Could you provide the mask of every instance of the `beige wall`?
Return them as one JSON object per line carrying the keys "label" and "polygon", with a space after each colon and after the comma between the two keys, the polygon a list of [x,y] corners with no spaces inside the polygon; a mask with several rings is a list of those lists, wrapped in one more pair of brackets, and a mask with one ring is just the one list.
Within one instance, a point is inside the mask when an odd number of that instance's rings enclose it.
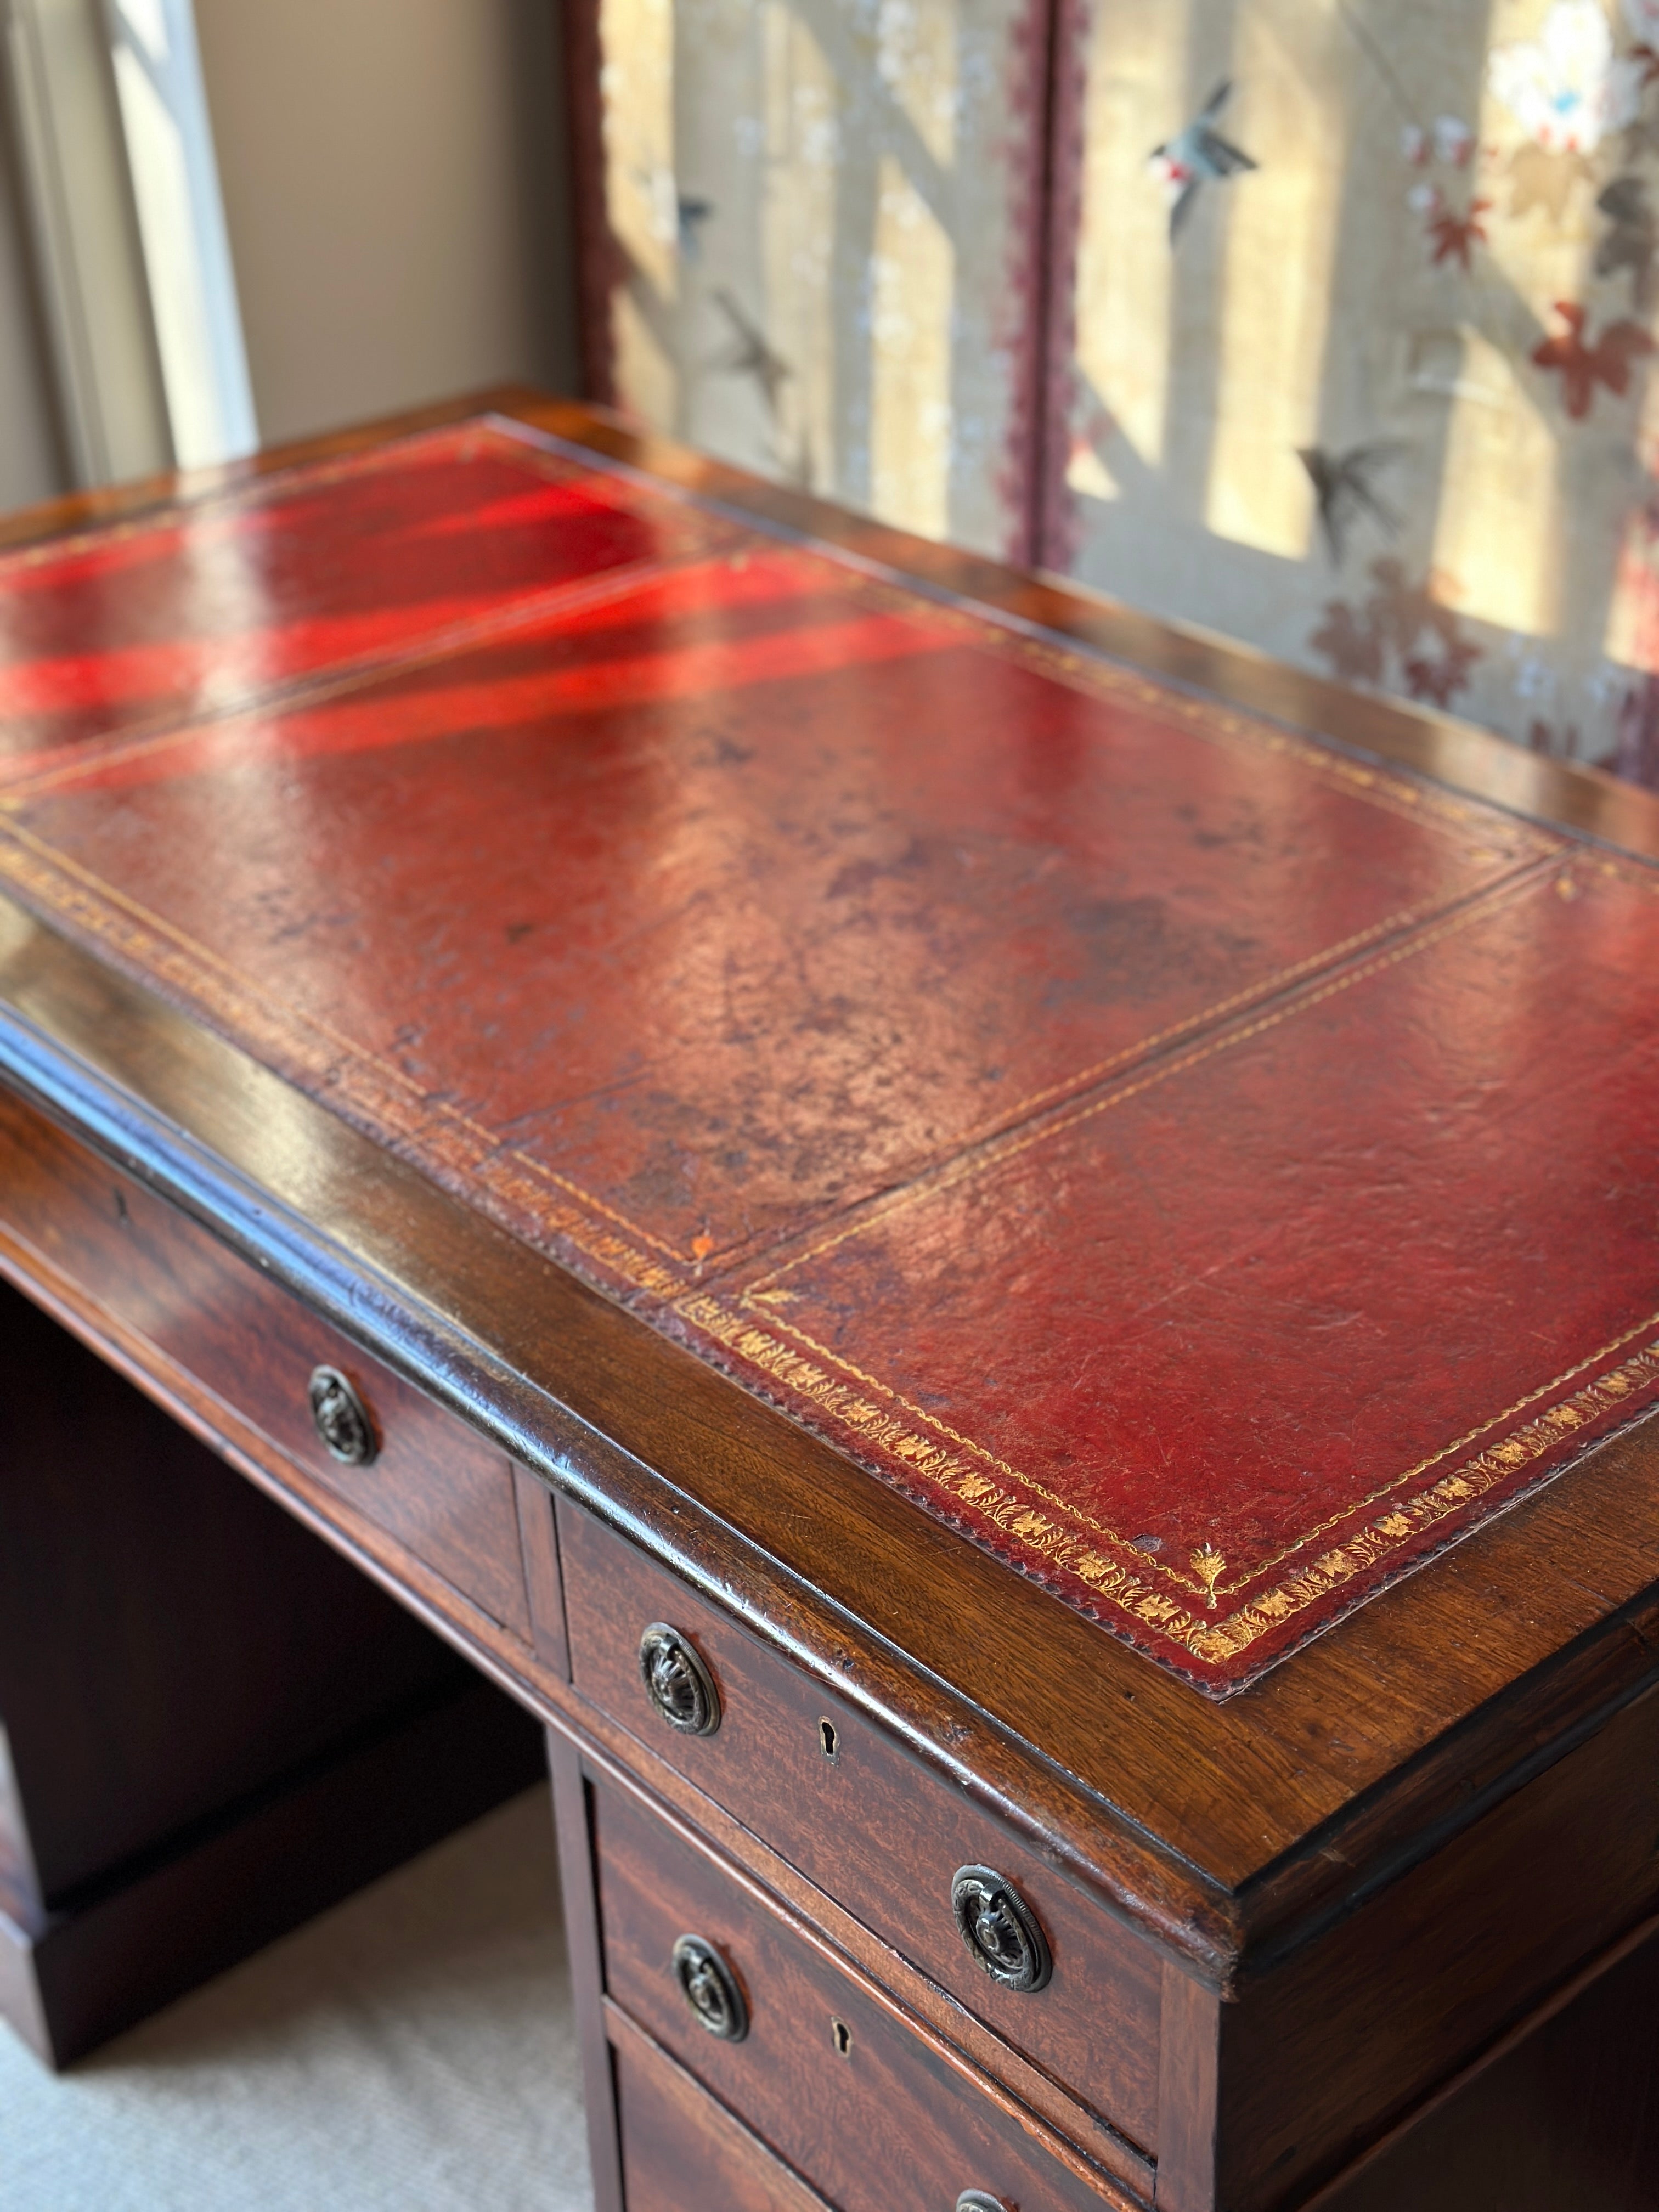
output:
{"label": "beige wall", "polygon": [[[270,442],[507,379],[574,389],[575,355],[556,0],[195,0],[261,434]],[[52,495],[68,485],[28,266],[6,105],[0,100],[0,512]]]}
{"label": "beige wall", "polygon": [[0,103],[0,511],[10,511],[68,488],[52,408],[49,378],[40,341],[40,328],[26,259],[23,228],[9,138],[11,120]]}
{"label": "beige wall", "polygon": [[271,442],[509,378],[570,390],[575,373],[556,0],[195,0],[198,24],[262,440]]}

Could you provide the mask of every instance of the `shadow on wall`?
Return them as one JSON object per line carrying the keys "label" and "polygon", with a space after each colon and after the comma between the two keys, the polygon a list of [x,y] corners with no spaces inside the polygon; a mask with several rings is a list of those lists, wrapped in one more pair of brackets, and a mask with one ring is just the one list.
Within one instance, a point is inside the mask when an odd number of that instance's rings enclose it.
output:
{"label": "shadow on wall", "polygon": [[590,282],[608,302],[608,368],[621,399],[651,421],[746,465],[854,502],[905,527],[1051,566],[1165,617],[1198,623],[1346,681],[1452,709],[1534,749],[1659,777],[1659,502],[1651,411],[1659,263],[1659,0],[1121,0],[1092,11],[1078,0],[582,0],[596,23],[604,112],[602,215],[584,240]]}

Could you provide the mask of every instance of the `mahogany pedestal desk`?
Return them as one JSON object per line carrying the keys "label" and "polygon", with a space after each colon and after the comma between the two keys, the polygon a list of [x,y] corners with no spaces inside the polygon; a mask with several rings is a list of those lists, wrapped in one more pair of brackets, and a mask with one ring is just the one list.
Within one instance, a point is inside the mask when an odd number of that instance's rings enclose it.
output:
{"label": "mahogany pedestal desk", "polygon": [[196,478],[35,513],[0,554],[0,2007],[59,2063],[551,1768],[598,2191],[605,2212],[745,2208],[1609,2212],[1659,2204],[1659,804],[1641,793],[746,480],[586,410],[509,392]]}

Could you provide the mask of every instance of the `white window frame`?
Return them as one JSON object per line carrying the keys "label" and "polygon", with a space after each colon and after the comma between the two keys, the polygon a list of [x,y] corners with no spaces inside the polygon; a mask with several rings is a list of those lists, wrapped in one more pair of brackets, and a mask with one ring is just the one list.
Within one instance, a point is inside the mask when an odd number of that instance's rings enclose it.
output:
{"label": "white window frame", "polygon": [[173,466],[210,466],[252,452],[258,429],[191,0],[3,0],[8,75],[59,397],[74,475],[83,486],[122,480]]}

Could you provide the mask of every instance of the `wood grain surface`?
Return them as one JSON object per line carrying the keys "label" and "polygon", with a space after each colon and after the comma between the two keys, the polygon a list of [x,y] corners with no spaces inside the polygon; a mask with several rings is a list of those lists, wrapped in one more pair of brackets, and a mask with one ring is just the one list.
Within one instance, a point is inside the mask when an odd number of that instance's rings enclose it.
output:
{"label": "wood grain surface", "polygon": [[[505,1455],[376,1363],[258,1271],[145,1190],[117,1187],[94,1164],[0,1094],[0,1172],[9,1227],[96,1288],[105,1309],[132,1323],[210,1391],[252,1420],[290,1458],[440,1571],[483,1611],[528,1641],[530,1629],[513,1471]],[[319,1439],[310,1410],[308,1380],[319,1364],[345,1372],[369,1412],[380,1447],[368,1466],[342,1465]]]}
{"label": "wood grain surface", "polygon": [[1472,2208],[1501,2204],[1505,2212],[1644,2212],[1653,2201],[1653,2176],[1659,2153],[1659,1936],[1649,1921],[1487,2051],[1331,2187],[1307,2203],[1311,2212],[1469,2212]]}
{"label": "wood grain surface", "polygon": [[533,1782],[542,1763],[533,1723],[433,1635],[10,1287],[0,1283],[0,1698],[8,1759],[0,1802],[0,2009],[49,2062],[61,2066]]}
{"label": "wood grain surface", "polygon": [[[1044,2152],[1006,2106],[973,2094],[962,2074],[799,1938],[784,1920],[726,1877],[709,1854],[694,1849],[630,1798],[600,1789],[595,1794],[595,1836],[608,1996],[844,2212],[883,2212],[895,2202],[951,2204],[963,2190],[979,2187],[1008,2203],[1075,2206],[1122,2202],[1103,2175],[1097,2188]],[[742,1988],[750,2019],[742,2042],[720,2041],[692,2017],[670,1966],[675,1941],[689,1932],[717,1949]]]}
{"label": "wood grain surface", "polygon": [[[903,1751],[842,1699],[828,1694],[568,1502],[560,1508],[575,1688],[636,1733],[651,1738],[665,1759],[1010,2044],[1131,2141],[1150,2146],[1156,2137],[1161,1964],[1150,1945],[1057,1874],[1018,1837]],[[1008,1880],[1042,1924],[1054,1958],[1053,1981],[1029,1994],[1002,1989],[974,1962],[959,1936],[951,1905],[951,1878],[963,1864],[989,1865]],[[714,1674],[723,1708],[719,1730],[708,1739],[678,1735],[661,1722],[644,1694],[636,1654],[642,1629],[664,1620],[689,1637]],[[835,1756],[825,1755],[822,1726],[834,1729]]]}
{"label": "wood grain surface", "polygon": [[619,2104],[625,2130],[625,2174],[629,2205],[684,2207],[685,2212],[831,2212],[830,2205],[626,2016],[613,2013]]}

